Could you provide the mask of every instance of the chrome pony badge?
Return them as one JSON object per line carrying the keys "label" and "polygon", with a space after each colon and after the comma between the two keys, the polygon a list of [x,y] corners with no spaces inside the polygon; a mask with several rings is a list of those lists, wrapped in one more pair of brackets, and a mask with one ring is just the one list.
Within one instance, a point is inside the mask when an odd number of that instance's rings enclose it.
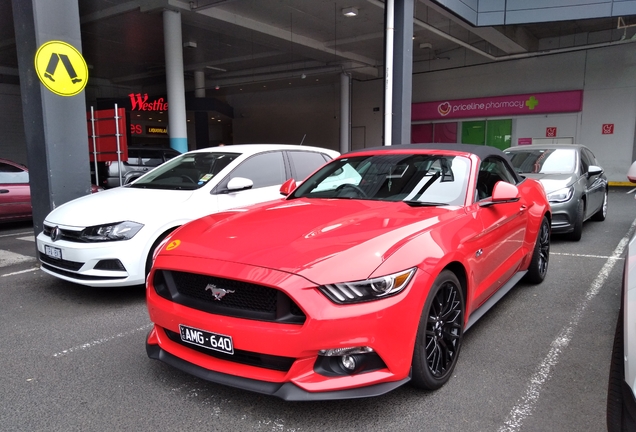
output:
{"label": "chrome pony badge", "polygon": [[58,226],[55,226],[51,231],[50,233],[51,241],[55,242],[56,241],[60,239],[61,235],[61,231]]}
{"label": "chrome pony badge", "polygon": [[232,290],[228,290],[220,288],[217,288],[216,285],[212,284],[208,284],[205,289],[206,291],[209,290],[211,291],[214,298],[214,299],[219,301],[227,294],[233,293],[236,291]]}

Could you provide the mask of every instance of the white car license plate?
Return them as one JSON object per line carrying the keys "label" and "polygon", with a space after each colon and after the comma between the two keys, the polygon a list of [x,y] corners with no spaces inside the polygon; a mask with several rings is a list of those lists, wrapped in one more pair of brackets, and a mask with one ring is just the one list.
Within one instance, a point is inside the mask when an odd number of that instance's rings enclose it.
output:
{"label": "white car license plate", "polygon": [[179,324],[181,340],[184,342],[201,347],[222,352],[228,354],[234,354],[232,337],[228,336],[209,332]]}
{"label": "white car license plate", "polygon": [[46,245],[45,246],[45,255],[54,259],[61,260],[62,258],[62,252],[60,248],[53,247]]}

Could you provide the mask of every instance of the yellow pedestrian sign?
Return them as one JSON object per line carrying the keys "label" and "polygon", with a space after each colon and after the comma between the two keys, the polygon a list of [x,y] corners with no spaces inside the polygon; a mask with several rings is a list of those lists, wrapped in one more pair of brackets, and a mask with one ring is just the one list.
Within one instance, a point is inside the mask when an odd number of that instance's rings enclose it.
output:
{"label": "yellow pedestrian sign", "polygon": [[59,41],[50,41],[43,44],[38,50],[35,57],[35,66],[37,74],[40,80],[49,90],[58,95],[63,96],[73,96],[79,94],[86,86],[88,79],[88,70],[86,62],[80,52],[71,45],[65,42]]}

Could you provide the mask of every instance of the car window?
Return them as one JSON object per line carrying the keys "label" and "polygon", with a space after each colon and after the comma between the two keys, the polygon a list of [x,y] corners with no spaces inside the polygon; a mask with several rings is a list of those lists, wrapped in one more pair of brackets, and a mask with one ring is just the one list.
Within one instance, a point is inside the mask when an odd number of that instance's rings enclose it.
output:
{"label": "car window", "polygon": [[286,179],[285,166],[282,152],[278,151],[254,155],[243,162],[235,169],[230,173],[227,180],[237,177],[241,177],[249,179],[253,181],[253,189],[258,188],[283,184]]}
{"label": "car window", "polygon": [[28,172],[17,167],[13,165],[0,162],[0,183],[8,184],[12,184],[29,183],[29,177]]}
{"label": "car window", "polygon": [[480,200],[491,197],[495,184],[500,181],[504,181],[512,184],[516,184],[516,178],[510,171],[506,164],[502,159],[494,157],[487,158],[481,163],[477,181],[477,199]]}
{"label": "car window", "polygon": [[163,163],[163,159],[162,152],[158,150],[144,150],[140,156],[140,165],[148,167],[155,167]]}
{"label": "car window", "polygon": [[290,157],[295,179],[301,181],[303,180],[320,167],[325,164],[326,160],[323,154],[318,152],[304,151],[291,151],[287,153]]}
{"label": "car window", "polygon": [[470,160],[464,157],[439,155],[415,154],[385,154],[369,156],[355,156],[336,160],[326,165],[303,182],[290,197],[355,199],[389,201],[403,201],[411,205],[464,205],[470,168]]}
{"label": "car window", "polygon": [[582,156],[585,161],[588,165],[597,165],[598,167],[598,163],[594,155],[590,150],[586,148],[582,148]]}
{"label": "car window", "polygon": [[585,153],[586,152],[582,151],[580,153],[580,161],[581,159],[580,168],[580,173],[581,175],[585,175],[588,171],[589,167],[589,165],[593,164],[592,162]]}
{"label": "car window", "polygon": [[129,147],[128,152],[128,159],[125,163],[136,166],[139,165],[139,157],[140,153],[138,149],[130,149]]}
{"label": "car window", "polygon": [[573,149],[556,149],[534,148],[529,147],[528,149],[506,152],[510,159],[513,167],[517,173],[524,174],[565,174],[574,172],[576,165],[576,151]]}
{"label": "car window", "polygon": [[226,167],[240,155],[240,153],[226,152],[197,152],[182,154],[170,160],[155,168],[144,176],[127,186],[133,188],[165,189],[178,190],[191,190],[198,189],[214,178]]}
{"label": "car window", "polygon": [[167,151],[165,152],[164,153],[164,161],[166,161],[171,159],[175,157],[180,155],[180,153],[175,151]]}

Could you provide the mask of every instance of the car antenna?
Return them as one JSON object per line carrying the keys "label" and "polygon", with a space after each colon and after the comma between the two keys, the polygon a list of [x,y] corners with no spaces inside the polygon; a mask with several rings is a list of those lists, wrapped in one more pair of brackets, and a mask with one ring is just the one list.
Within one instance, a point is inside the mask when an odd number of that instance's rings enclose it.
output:
{"label": "car antenna", "polygon": [[306,136],[306,135],[305,133],[299,145],[303,146],[302,145],[303,143]]}

